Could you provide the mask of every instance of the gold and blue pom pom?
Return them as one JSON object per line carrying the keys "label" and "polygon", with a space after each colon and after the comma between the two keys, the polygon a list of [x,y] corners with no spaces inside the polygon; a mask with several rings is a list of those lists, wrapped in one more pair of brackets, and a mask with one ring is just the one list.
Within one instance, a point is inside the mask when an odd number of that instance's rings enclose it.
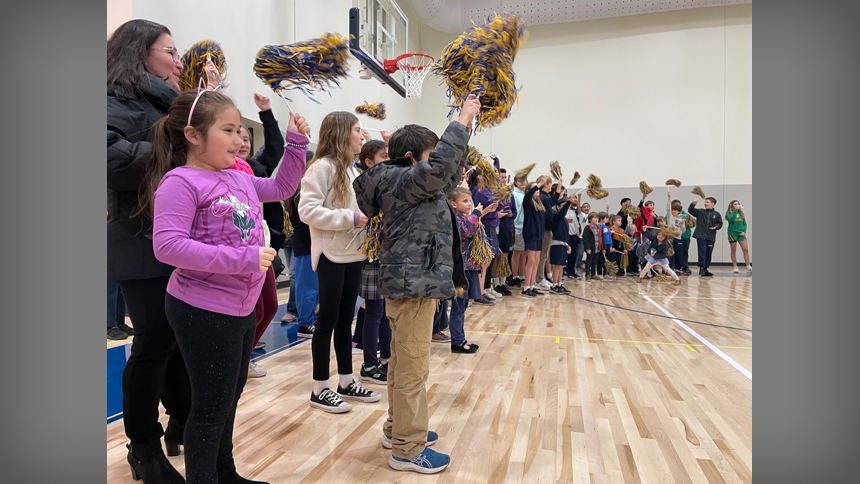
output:
{"label": "gold and blue pom pom", "polygon": [[665,185],[670,186],[681,187],[681,181],[678,180],[673,178],[669,178],[671,179],[666,180]]}
{"label": "gold and blue pom pom", "polygon": [[653,192],[653,189],[644,181],[640,181],[639,186],[640,191],[643,195],[647,196],[649,194]]}
{"label": "gold and blue pom pom", "polygon": [[480,132],[483,128],[496,126],[509,116],[513,108],[518,103],[518,89],[515,84],[516,77],[513,68],[514,59],[526,35],[524,18],[511,14],[500,15],[494,14],[489,16],[485,25],[476,26],[460,35],[444,49],[441,57],[433,66],[433,72],[442,78],[441,83],[446,85],[450,106],[449,119],[460,110],[469,93],[479,96],[482,108],[477,118],[476,130]]}
{"label": "gold and blue pom pom", "polygon": [[340,86],[340,81],[348,77],[350,52],[347,39],[339,34],[325,33],[321,37],[284,45],[265,45],[257,54],[253,69],[256,76],[260,79],[278,94],[285,90],[299,90],[313,101],[318,103],[312,94],[322,92],[329,93],[329,89]]}
{"label": "gold and blue pom pom", "polygon": [[386,107],[384,103],[369,103],[365,102],[355,108],[355,113],[360,114],[364,114],[374,119],[380,120],[384,120],[387,115],[386,111]]}
{"label": "gold and blue pom pom", "polygon": [[207,78],[205,71],[207,60],[211,60],[218,70],[221,76],[221,82],[222,88],[226,86],[225,78],[227,66],[223,50],[219,43],[212,40],[203,40],[194,44],[183,54],[181,59],[183,67],[180,76],[180,91],[197,90],[201,78],[205,81]]}
{"label": "gold and blue pom pom", "polygon": [[381,212],[373,218],[369,219],[364,229],[365,239],[359,250],[371,261],[379,260],[381,252],[381,245],[383,229],[382,214]]}
{"label": "gold and blue pom pom", "polygon": [[495,257],[483,224],[479,222],[476,232],[470,244],[469,258],[471,262],[478,266],[483,266],[489,263]]}
{"label": "gold and blue pom pom", "polygon": [[570,182],[569,186],[573,186],[580,178],[581,176],[579,172],[577,171],[576,170]]}
{"label": "gold and blue pom pom", "polygon": [[598,200],[605,198],[609,196],[609,192],[602,188],[602,181],[598,176],[594,174],[590,174],[588,178],[588,182],[587,193],[589,197],[593,199]]}
{"label": "gold and blue pom pom", "polygon": [[494,267],[493,277],[501,278],[505,278],[512,275],[512,271],[506,254],[501,254],[496,263]]}

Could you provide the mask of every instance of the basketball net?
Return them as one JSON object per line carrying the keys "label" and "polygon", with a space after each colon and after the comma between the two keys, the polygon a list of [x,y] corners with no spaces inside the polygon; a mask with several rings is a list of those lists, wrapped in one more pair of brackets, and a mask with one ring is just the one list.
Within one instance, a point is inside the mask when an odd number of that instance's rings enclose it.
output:
{"label": "basketball net", "polygon": [[422,86],[427,74],[431,71],[430,66],[436,61],[430,56],[425,54],[415,53],[409,53],[398,57],[396,63],[397,67],[403,74],[405,89],[407,98],[420,98],[422,93]]}

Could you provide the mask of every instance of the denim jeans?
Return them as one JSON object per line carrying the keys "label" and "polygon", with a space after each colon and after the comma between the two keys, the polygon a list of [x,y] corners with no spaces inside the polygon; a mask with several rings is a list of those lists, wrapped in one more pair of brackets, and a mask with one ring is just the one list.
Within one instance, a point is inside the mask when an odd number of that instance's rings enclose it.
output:
{"label": "denim jeans", "polygon": [[464,324],[465,312],[469,303],[468,297],[453,298],[450,319],[451,341],[452,345],[462,346],[465,342],[465,337]]}
{"label": "denim jeans", "polygon": [[314,325],[316,321],[315,308],[319,301],[319,294],[317,273],[312,268],[311,255],[299,256],[294,258],[296,269],[297,317],[298,324],[301,326],[309,326]]}
{"label": "denim jeans", "polygon": [[292,247],[283,247],[284,259],[284,263],[289,272],[290,290],[286,311],[287,313],[297,317],[298,312],[296,302],[296,286],[295,282],[296,278],[296,262],[293,253]]}
{"label": "denim jeans", "polygon": [[448,316],[448,308],[449,300],[439,300],[439,305],[438,303],[437,309],[434,315],[433,326],[433,335],[449,327]]}
{"label": "denim jeans", "polygon": [[364,361],[365,367],[369,368],[379,364],[379,360],[376,355],[378,350],[383,358],[390,358],[390,353],[391,331],[389,321],[385,313],[385,299],[365,300],[364,323],[362,330],[362,343],[364,355]]}
{"label": "denim jeans", "polygon": [[714,246],[714,242],[703,239],[697,239],[698,257],[698,267],[704,269],[708,269],[711,263],[711,259]]}

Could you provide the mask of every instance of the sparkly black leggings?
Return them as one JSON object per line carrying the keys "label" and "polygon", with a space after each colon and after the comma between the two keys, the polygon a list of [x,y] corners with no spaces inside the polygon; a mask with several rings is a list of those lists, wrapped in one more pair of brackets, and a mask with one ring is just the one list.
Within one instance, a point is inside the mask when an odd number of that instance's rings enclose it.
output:
{"label": "sparkly black leggings", "polygon": [[191,410],[185,426],[184,445],[187,484],[217,484],[217,468],[233,469],[232,442],[234,422],[237,405],[246,381],[255,332],[255,312],[243,317],[235,317],[203,310],[187,304],[168,294],[165,303],[168,320],[175,333],[177,342],[185,361],[192,390]]}

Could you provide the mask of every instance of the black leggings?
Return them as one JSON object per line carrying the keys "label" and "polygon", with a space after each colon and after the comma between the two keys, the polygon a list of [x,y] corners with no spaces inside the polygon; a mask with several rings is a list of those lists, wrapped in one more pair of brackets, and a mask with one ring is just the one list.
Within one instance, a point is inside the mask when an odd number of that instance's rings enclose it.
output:
{"label": "black leggings", "polygon": [[330,377],[330,349],[332,345],[332,334],[334,334],[334,346],[339,375],[348,375],[353,373],[352,361],[351,328],[360,286],[362,262],[339,264],[331,261],[321,254],[317,267],[319,294],[319,312],[312,339],[313,379],[317,381],[328,381]]}
{"label": "black leggings", "polygon": [[243,317],[236,317],[208,311],[190,305],[168,294],[164,304],[169,321],[175,332],[177,341],[184,356],[192,388],[191,411],[185,427],[184,441],[186,482],[190,484],[216,484],[218,469],[234,469],[232,440],[236,408],[246,382],[256,326],[255,312]]}
{"label": "black leggings", "polygon": [[176,338],[165,313],[165,296],[169,277],[151,279],[118,281],[135,331],[130,356],[124,368],[122,379],[123,405],[123,422],[126,435],[134,444],[158,441],[165,433],[159,421],[159,400],[169,416],[167,440],[178,443],[182,441],[183,430],[191,405],[191,388],[183,357],[178,348]]}

